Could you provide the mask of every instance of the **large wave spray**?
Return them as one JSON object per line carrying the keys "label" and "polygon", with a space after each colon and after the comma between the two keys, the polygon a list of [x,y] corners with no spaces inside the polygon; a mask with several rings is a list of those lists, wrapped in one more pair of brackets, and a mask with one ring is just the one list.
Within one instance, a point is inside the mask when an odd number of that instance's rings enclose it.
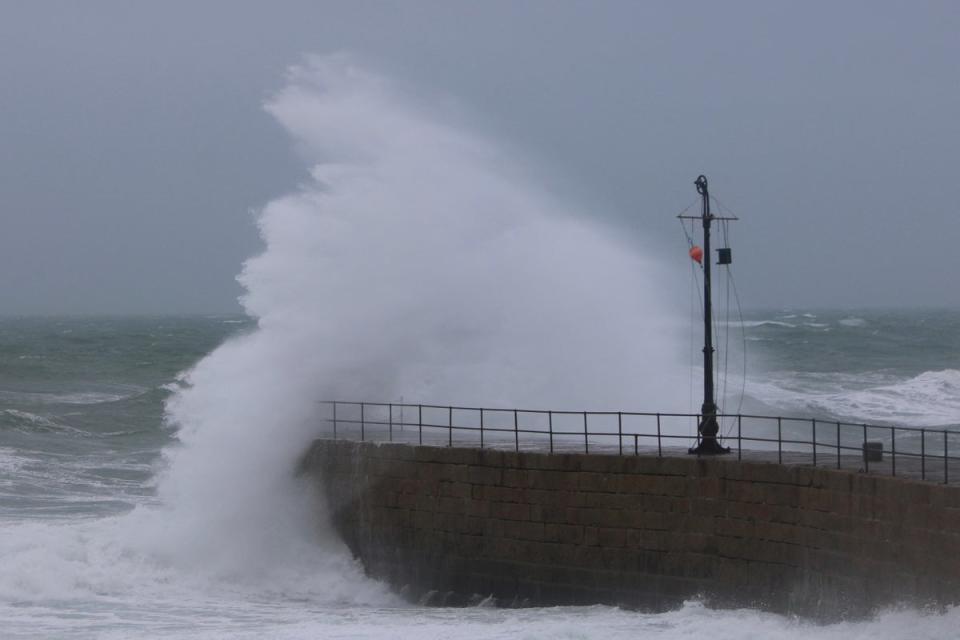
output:
{"label": "large wave spray", "polygon": [[254,332],[221,346],[189,372],[167,408],[183,445],[169,453],[169,468],[159,483],[160,496],[175,512],[163,537],[171,552],[224,569],[256,563],[260,572],[282,562],[262,549],[289,546],[289,535],[304,507],[291,499],[294,461],[320,429],[320,399],[406,399],[426,402],[548,407],[681,409],[673,372],[680,360],[671,305],[662,292],[662,275],[654,262],[516,177],[520,167],[480,137],[429,118],[384,79],[358,69],[346,57],[316,58],[290,71],[288,84],[267,106],[312,164],[310,181],[293,194],[269,203],[258,220],[266,251],[247,262],[240,278],[247,291],[244,307],[259,323]]}

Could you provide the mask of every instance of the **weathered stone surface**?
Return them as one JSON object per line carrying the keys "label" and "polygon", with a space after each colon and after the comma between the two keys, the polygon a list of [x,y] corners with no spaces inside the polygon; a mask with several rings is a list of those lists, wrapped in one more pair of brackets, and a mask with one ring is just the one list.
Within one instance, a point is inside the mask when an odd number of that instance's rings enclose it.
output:
{"label": "weathered stone surface", "polygon": [[674,606],[694,596],[719,606],[754,606],[827,618],[869,613],[877,607],[904,602],[947,605],[960,601],[960,488],[820,468],[720,459],[533,453],[320,440],[304,455],[300,469],[317,479],[335,527],[372,576],[387,580],[415,598],[435,590],[435,604],[466,604],[475,596],[493,595],[501,605],[605,603],[656,609]]}

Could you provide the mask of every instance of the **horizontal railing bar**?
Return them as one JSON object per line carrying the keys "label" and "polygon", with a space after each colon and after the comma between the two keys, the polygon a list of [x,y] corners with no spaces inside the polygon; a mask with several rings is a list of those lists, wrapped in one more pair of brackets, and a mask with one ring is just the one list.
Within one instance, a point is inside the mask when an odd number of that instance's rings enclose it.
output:
{"label": "horizontal railing bar", "polygon": [[[442,410],[500,412],[509,414],[515,411],[519,414],[559,415],[592,416],[654,417],[699,419],[700,415],[695,413],[605,411],[550,410],[499,408],[408,403],[399,403],[323,400],[318,403],[330,405],[381,407],[399,409],[417,408]],[[912,427],[877,424],[849,423],[839,422],[840,427],[860,430],[864,428],[884,430],[888,432],[892,429],[896,432],[939,434],[956,434],[960,437],[960,431],[943,428],[929,427]],[[809,423],[811,418],[749,414],[733,414],[717,413],[717,419],[736,419],[767,420],[774,421],[778,419],[788,422]],[[830,426],[836,426],[837,422],[831,422]]]}
{"label": "horizontal railing bar", "polygon": [[[452,425],[440,423],[415,422],[344,418],[326,418],[324,422],[342,425],[388,426],[399,427],[419,427],[449,430],[480,431],[480,426]],[[630,431],[622,433],[611,431],[590,431],[588,435],[602,437],[627,437],[677,439],[689,439],[694,436],[663,433]],[[812,440],[779,439],[744,435],[740,439],[745,442],[758,442],[809,445],[814,444]],[[484,431],[508,433],[549,434],[547,428],[540,429],[525,427],[518,428],[485,426]],[[944,459],[943,454],[934,452],[928,453],[898,449],[896,455],[908,457],[935,457],[940,460]],[[583,436],[583,430],[559,430],[554,428],[553,435],[570,435]],[[816,443],[830,450],[836,451],[838,447],[829,441],[817,439]],[[838,448],[842,451],[862,452],[862,446],[842,445]],[[960,460],[960,456],[948,456],[947,460]]]}
{"label": "horizontal railing bar", "polygon": [[[486,446],[518,450],[543,450],[548,436],[552,452],[555,439],[560,451],[590,451],[592,439],[605,440],[609,447],[605,452],[618,451],[623,456],[632,438],[634,455],[642,443],[644,450],[664,456],[664,444],[680,440],[688,442],[698,437],[694,433],[676,434],[663,432],[663,420],[668,426],[700,421],[701,414],[688,413],[511,409],[410,403],[366,402],[324,400],[319,403],[332,406],[332,417],[321,418],[321,422],[332,426],[333,438],[338,439],[338,427],[359,426],[359,440],[385,439],[388,429],[390,442],[409,437],[421,444],[437,444],[444,433],[447,446],[454,446],[453,433],[478,432],[480,448],[484,448],[484,434],[502,434]],[[849,466],[863,455],[864,470],[870,473],[870,461],[866,458],[868,442],[878,442],[889,466],[877,468],[878,473],[897,475],[897,461],[920,461],[920,479],[939,476],[948,485],[950,465],[960,462],[960,454],[949,455],[950,435],[960,437],[960,430],[929,427],[912,427],[819,420],[826,429],[817,434],[817,419],[747,414],[717,414],[718,420],[736,420],[738,450],[757,442],[756,452],[776,450],[778,462],[784,463],[783,453],[789,453],[795,463],[802,464],[812,455],[812,465],[842,467],[844,458]],[[929,437],[942,442],[942,450],[925,447]],[[775,426],[776,436],[750,435],[751,429],[769,433]],[[428,418],[438,414],[429,412],[444,412],[443,422],[434,422]],[[939,465],[943,473],[923,472]],[[783,436],[784,425],[794,435]],[[917,474],[917,469],[907,468],[907,474]],[[410,428],[409,436],[396,435]],[[424,430],[431,433],[427,442],[424,438]],[[578,424],[563,424],[574,418]],[[527,439],[533,442],[521,442],[521,434]],[[821,465],[817,459],[818,448],[821,455]],[[463,441],[461,434],[459,445],[469,444]]]}

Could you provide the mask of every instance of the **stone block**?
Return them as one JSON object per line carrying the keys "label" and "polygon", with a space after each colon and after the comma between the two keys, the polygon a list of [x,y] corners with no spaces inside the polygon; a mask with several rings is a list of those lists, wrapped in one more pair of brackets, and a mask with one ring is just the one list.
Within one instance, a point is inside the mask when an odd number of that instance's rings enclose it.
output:
{"label": "stone block", "polygon": [[753,503],[760,503],[764,502],[764,485],[750,481],[728,480],[724,484],[725,492],[725,498],[731,501]]}
{"label": "stone block", "polygon": [[439,490],[438,494],[442,497],[470,498],[472,495],[472,485],[465,482],[461,482],[441,481],[439,485]]}
{"label": "stone block", "polygon": [[626,545],[626,530],[621,528],[601,527],[597,529],[598,545],[606,548],[620,548]]}
{"label": "stone block", "polygon": [[544,525],[544,539],[551,542],[576,545],[582,544],[584,539],[584,529],[582,526],[566,524],[549,523]]}
{"label": "stone block", "polygon": [[496,466],[491,465],[489,466],[469,466],[469,478],[470,484],[489,485],[494,485],[498,486],[502,485],[503,474],[504,470]]}
{"label": "stone block", "polygon": [[715,499],[723,497],[725,490],[725,482],[723,478],[716,476],[699,477],[690,489],[689,495],[697,499],[711,498]]}
{"label": "stone block", "polygon": [[507,520],[523,520],[525,521],[530,519],[530,506],[526,504],[516,503],[504,503],[496,502],[491,504],[491,517]]}
{"label": "stone block", "polygon": [[613,474],[624,473],[629,464],[626,457],[617,455],[595,454],[583,456],[580,461],[580,471],[587,472],[605,474]]}
{"label": "stone block", "polygon": [[498,472],[505,467],[504,460],[505,452],[493,449],[479,449],[478,454],[477,465],[492,468]]}
{"label": "stone block", "polygon": [[674,532],[639,529],[627,530],[625,545],[630,548],[637,550],[656,551],[665,551],[671,548],[671,538]]}
{"label": "stone block", "polygon": [[647,494],[656,493],[655,483],[657,476],[634,473],[617,475],[617,492],[630,495]]}
{"label": "stone block", "polygon": [[531,477],[536,475],[540,472],[536,471],[523,469],[508,468],[503,470],[502,477],[502,483],[504,487],[519,488],[524,488],[532,486]]}
{"label": "stone block", "polygon": [[757,525],[754,521],[735,518],[717,518],[714,524],[716,534],[722,536],[741,538],[755,538]]}
{"label": "stone block", "polygon": [[461,515],[465,514],[467,501],[466,499],[458,497],[441,497],[443,496],[437,498],[437,511],[441,513]]}
{"label": "stone block", "polygon": [[590,493],[585,496],[585,505],[598,508],[619,509],[626,509],[635,508],[640,502],[637,497],[623,494],[613,493]]}
{"label": "stone block", "polygon": [[689,457],[665,457],[661,458],[656,458],[658,475],[679,476],[685,477],[697,475],[712,475],[710,468],[711,461]]}
{"label": "stone block", "polygon": [[570,519],[567,507],[550,505],[544,505],[530,504],[529,520],[547,523],[568,523]]}

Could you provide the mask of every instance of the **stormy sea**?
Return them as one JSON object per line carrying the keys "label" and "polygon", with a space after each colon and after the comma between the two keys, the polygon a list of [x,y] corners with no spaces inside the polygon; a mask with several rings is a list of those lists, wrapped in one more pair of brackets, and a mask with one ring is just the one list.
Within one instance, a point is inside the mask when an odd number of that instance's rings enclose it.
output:
{"label": "stormy sea", "polygon": [[[321,429],[321,401],[339,399],[566,409],[681,412],[696,411],[696,322],[683,299],[686,249],[678,245],[679,263],[672,265],[643,247],[644,240],[604,227],[539,187],[523,165],[459,123],[437,117],[414,96],[340,58],[310,60],[290,70],[286,86],[265,105],[303,155],[309,176],[298,188],[266,205],[257,217],[264,250],[242,266],[243,314],[157,317],[0,317],[0,638],[409,638],[424,639],[805,638],[956,638],[960,610],[887,609],[872,619],[826,625],[752,610],[711,610],[695,600],[672,612],[652,614],[603,606],[513,609],[490,606],[432,608],[405,601],[365,574],[329,526],[318,499],[295,473],[296,461]],[[779,309],[723,317],[721,372],[722,409],[912,426],[960,427],[960,311]]]}
{"label": "stormy sea", "polygon": [[[309,514],[310,498],[292,475],[292,460],[274,462],[264,443],[292,434],[272,432],[269,421],[251,426],[239,419],[233,426],[262,430],[262,436],[226,431],[212,444],[183,433],[166,408],[186,382],[184,373],[220,344],[241,344],[258,330],[248,317],[6,318],[0,321],[0,608],[4,637],[91,638],[165,637],[178,638],[683,638],[700,637],[729,638],[947,638],[954,634],[960,611],[888,610],[875,619],[825,626],[751,610],[711,611],[694,601],[671,613],[647,614],[608,607],[519,609],[422,607],[402,601],[382,585],[370,581],[316,514]],[[960,349],[960,311],[793,311],[747,313],[745,335],[763,368],[747,377],[747,402],[791,415],[814,415],[926,426],[960,425],[960,371],[950,367]],[[188,447],[198,448],[198,460],[187,465],[180,454]],[[269,377],[285,378],[289,373],[275,370]],[[297,449],[276,443],[291,455]],[[281,493],[272,496],[259,483]]]}

